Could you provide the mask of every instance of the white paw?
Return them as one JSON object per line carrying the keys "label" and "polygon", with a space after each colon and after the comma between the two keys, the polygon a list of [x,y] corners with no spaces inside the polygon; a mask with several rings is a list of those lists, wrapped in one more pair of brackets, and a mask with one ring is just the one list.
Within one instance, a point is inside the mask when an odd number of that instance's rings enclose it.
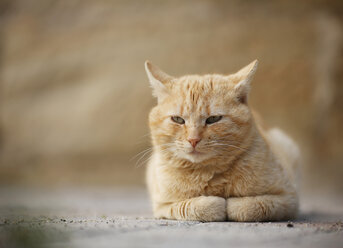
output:
{"label": "white paw", "polygon": [[225,221],[227,217],[226,208],[226,201],[224,198],[215,196],[202,196],[197,198],[196,204],[194,210],[198,220],[201,221],[209,222],[214,221]]}

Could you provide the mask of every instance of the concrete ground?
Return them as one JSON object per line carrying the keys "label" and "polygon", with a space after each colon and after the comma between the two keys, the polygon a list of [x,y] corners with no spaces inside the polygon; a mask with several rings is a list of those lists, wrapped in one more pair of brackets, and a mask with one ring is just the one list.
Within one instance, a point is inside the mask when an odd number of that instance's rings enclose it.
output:
{"label": "concrete ground", "polygon": [[231,222],[209,223],[163,220],[156,220],[152,218],[147,192],[142,189],[129,188],[112,190],[106,189],[61,189],[55,190],[45,189],[1,188],[0,193],[0,248],[15,247],[130,247],[255,247],[343,247],[343,208],[342,199],[329,200],[324,198],[302,197],[301,213],[298,219],[292,222],[238,223]]}

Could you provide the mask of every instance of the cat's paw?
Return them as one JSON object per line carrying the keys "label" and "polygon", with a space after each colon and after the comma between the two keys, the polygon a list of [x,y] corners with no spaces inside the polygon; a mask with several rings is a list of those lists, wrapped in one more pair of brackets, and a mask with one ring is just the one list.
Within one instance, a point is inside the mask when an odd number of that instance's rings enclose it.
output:
{"label": "cat's paw", "polygon": [[198,197],[194,208],[195,214],[197,216],[197,220],[202,221],[208,222],[215,221],[225,221],[227,217],[226,206],[226,201],[224,198],[215,196],[200,196],[202,197]]}

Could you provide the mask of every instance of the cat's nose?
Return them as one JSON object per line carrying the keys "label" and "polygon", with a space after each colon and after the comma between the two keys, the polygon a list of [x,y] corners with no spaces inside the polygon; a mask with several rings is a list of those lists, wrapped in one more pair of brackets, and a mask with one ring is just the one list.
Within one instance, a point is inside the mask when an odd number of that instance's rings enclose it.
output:
{"label": "cat's nose", "polygon": [[199,138],[193,139],[195,138],[191,139],[188,139],[188,140],[194,148],[195,148],[198,143],[199,143],[201,139]]}

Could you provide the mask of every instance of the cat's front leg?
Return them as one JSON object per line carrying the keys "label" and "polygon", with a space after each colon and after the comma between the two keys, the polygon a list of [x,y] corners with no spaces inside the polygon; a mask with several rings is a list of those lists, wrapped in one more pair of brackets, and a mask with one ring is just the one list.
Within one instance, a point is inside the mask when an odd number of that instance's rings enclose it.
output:
{"label": "cat's front leg", "polygon": [[226,201],[224,198],[213,196],[201,196],[193,198],[181,201],[172,203],[161,203],[156,205],[154,210],[154,214],[156,218],[162,218],[182,220],[189,220],[210,222],[211,221],[225,221],[227,217],[226,210]]}
{"label": "cat's front leg", "polygon": [[283,195],[266,195],[246,197],[233,197],[227,199],[227,209],[228,219],[234,221],[264,221],[283,220],[287,220],[295,218],[298,208],[298,200],[296,194],[285,194]]}

